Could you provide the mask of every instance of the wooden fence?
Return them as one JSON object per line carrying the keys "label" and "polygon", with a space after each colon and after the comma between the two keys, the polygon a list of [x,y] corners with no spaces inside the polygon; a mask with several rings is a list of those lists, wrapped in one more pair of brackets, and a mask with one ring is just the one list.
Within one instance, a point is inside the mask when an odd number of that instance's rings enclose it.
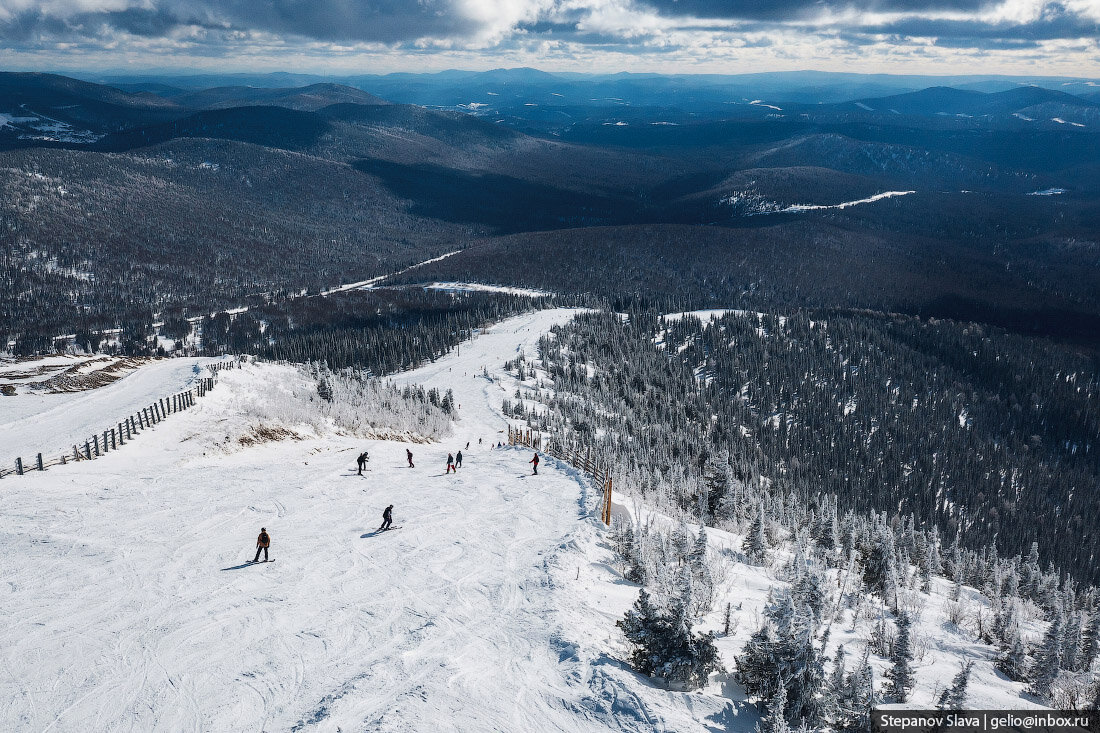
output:
{"label": "wooden fence", "polygon": [[591,447],[584,448],[576,444],[566,445],[528,429],[513,428],[508,426],[508,445],[513,446],[524,446],[551,456],[568,464],[592,477],[603,489],[603,499],[601,509],[601,520],[608,526],[611,522],[612,477],[609,469],[598,456],[593,456]]}
{"label": "wooden fence", "polygon": [[169,416],[194,406],[197,399],[206,395],[217,383],[217,375],[223,370],[236,368],[236,360],[213,363],[206,367],[213,376],[201,378],[192,388],[160,399],[107,429],[91,436],[81,444],[73,444],[72,450],[47,458],[40,451],[32,462],[26,462],[20,457],[16,457],[14,467],[0,467],[0,479],[12,475],[23,475],[29,471],[44,471],[51,467],[79,461],[92,460],[124,446],[143,431],[157,425]]}

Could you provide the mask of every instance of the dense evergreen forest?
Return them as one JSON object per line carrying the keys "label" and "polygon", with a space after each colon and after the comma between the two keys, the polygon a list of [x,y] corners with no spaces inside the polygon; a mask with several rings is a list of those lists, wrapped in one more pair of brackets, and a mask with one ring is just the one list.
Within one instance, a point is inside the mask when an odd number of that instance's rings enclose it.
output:
{"label": "dense evergreen forest", "polygon": [[[1006,557],[1027,553],[1038,540],[1042,560],[1089,582],[1100,581],[1099,542],[1087,533],[1100,519],[1095,493],[1100,473],[1100,365],[1092,358],[978,325],[867,314],[794,315],[787,317],[735,312],[705,323],[693,317],[663,319],[654,312],[631,312],[625,316],[601,312],[583,316],[542,341],[541,364],[554,382],[534,387],[506,409],[564,438],[594,442],[619,463],[621,473],[657,502],[714,522],[717,499],[701,500],[708,462],[726,463],[736,480],[807,501],[820,496],[836,496],[840,510],[873,511],[914,518],[919,527],[934,527],[972,549],[994,547]],[[555,408],[537,417],[524,403],[534,398]]]}
{"label": "dense evergreen forest", "polygon": [[496,293],[476,292],[456,293],[416,288],[351,291],[312,298],[297,298],[251,310],[231,318],[226,314],[204,319],[202,329],[204,350],[208,353],[256,353],[264,358],[297,362],[323,362],[333,369],[351,367],[377,375],[390,374],[437,358],[472,336],[474,331],[490,323],[541,305],[542,299]]}

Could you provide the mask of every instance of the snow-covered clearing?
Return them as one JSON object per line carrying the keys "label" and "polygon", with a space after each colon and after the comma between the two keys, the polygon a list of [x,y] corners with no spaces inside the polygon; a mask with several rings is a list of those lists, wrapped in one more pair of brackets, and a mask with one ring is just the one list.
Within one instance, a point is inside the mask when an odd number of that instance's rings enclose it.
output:
{"label": "snow-covered clearing", "polygon": [[465,282],[434,282],[426,286],[426,289],[439,290],[450,292],[470,292],[474,291],[485,292],[501,293],[532,297],[541,297],[553,295],[553,293],[536,289]]}
{"label": "snow-covered clearing", "polygon": [[795,204],[787,207],[776,212],[760,212],[763,213],[795,213],[818,210],[831,209],[844,209],[854,206],[876,202],[885,199],[903,196],[915,193],[915,191],[910,190],[908,191],[889,191],[876,194],[866,198],[830,205]]}
{"label": "snow-covered clearing", "polygon": [[[480,375],[523,350],[533,354],[538,336],[573,312],[557,310],[517,317],[488,330],[453,355],[394,380],[453,389],[461,413],[451,442],[429,445],[364,440],[335,434],[242,447],[223,440],[247,428],[236,405],[279,369],[258,364],[223,374],[219,388],[149,436],[92,463],[69,465],[7,481],[0,534],[5,560],[0,573],[0,645],[5,672],[0,678],[0,730],[272,731],[291,730],[508,731],[689,730],[724,708],[720,698],[658,691],[605,653],[615,619],[593,611],[581,600],[614,577],[581,551],[598,545],[602,533],[592,516],[598,497],[576,473],[545,461],[538,477],[529,476],[528,452],[489,449],[507,423],[498,411],[504,387]],[[272,534],[272,564],[248,565],[260,525]],[[463,447],[464,465],[457,475],[444,476],[444,457]],[[381,510],[392,502],[397,530],[377,535]],[[68,428],[83,432],[99,421],[94,414],[69,415]],[[354,456],[365,448],[372,454],[367,475],[355,476]],[[406,446],[415,452],[415,470],[405,465]]]}

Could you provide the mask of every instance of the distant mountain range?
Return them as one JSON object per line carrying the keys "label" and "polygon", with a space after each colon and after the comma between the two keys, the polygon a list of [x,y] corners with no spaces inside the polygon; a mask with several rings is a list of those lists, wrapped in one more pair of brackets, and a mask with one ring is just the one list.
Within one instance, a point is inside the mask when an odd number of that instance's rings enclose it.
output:
{"label": "distant mountain range", "polygon": [[[48,74],[0,73],[0,239],[10,274],[3,321],[14,329],[73,330],[74,322],[113,323],[144,309],[211,309],[277,293],[362,280],[456,248],[465,251],[437,265],[438,275],[482,276],[508,283],[616,297],[652,291],[697,304],[866,308],[977,320],[1100,346],[1100,95],[1089,80],[957,79],[957,86],[906,88],[927,78],[808,74],[685,77],[648,75],[583,76],[514,69],[480,73],[409,74],[324,81],[301,75],[127,78],[109,86]],[[601,263],[616,263],[618,276],[590,282],[579,275],[598,271]],[[513,262],[540,262],[538,276]],[[573,279],[548,277],[546,266]]]}

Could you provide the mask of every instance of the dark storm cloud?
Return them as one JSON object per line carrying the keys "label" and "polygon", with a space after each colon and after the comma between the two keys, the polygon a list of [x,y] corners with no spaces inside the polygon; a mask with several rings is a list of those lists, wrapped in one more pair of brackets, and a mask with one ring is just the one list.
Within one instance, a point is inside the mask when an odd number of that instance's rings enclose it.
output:
{"label": "dark storm cloud", "polygon": [[[263,32],[335,42],[372,41],[390,43],[425,37],[460,37],[477,32],[478,26],[453,8],[451,0],[369,0],[365,2],[354,0],[159,0],[146,7],[137,7],[119,11],[107,8],[64,15],[48,15],[38,10],[13,10],[8,20],[0,20],[0,39],[21,40],[46,35],[55,37],[92,35],[105,28],[151,37],[163,36],[182,25],[229,31]],[[0,11],[4,10],[5,0],[0,0]]]}
{"label": "dark storm cloud", "polygon": [[945,45],[954,40],[953,47],[994,47],[993,42],[1009,43],[1016,42],[1036,42],[1045,40],[1100,37],[1100,24],[1067,12],[1059,12],[1032,22],[1021,24],[999,23],[988,23],[966,20],[944,20],[920,18],[911,18],[891,23],[860,28],[861,32],[906,37],[931,37],[939,39]]}
{"label": "dark storm cloud", "polygon": [[[712,25],[715,20],[731,25],[744,43],[752,37],[797,32],[828,35],[856,46],[911,46],[911,38],[933,38],[943,48],[1014,49],[1053,39],[1095,39],[1100,37],[1098,22],[1068,10],[1059,0],[1048,3],[1037,19],[1021,24],[979,21],[977,11],[991,8],[1004,0],[637,0],[616,17],[615,25],[598,22],[606,0],[591,0],[591,5],[553,4],[547,0],[529,0],[526,8],[510,2],[497,6],[493,0],[126,0],[82,0],[71,5],[43,4],[28,7],[28,0],[0,0],[0,48],[49,48],[51,43],[105,44],[124,34],[151,39],[171,38],[181,28],[205,29],[204,33],[184,35],[195,53],[246,49],[265,33],[283,39],[329,43],[375,42],[400,45],[424,38],[464,41],[489,28],[502,47],[516,48],[522,43],[545,38],[586,47],[643,53],[656,38],[665,51],[673,48],[661,34],[668,30],[640,20],[656,11],[678,32],[723,33]],[[831,21],[854,15],[891,13],[899,19],[880,23]],[[952,10],[953,20],[929,17]],[[479,19],[471,18],[469,7],[476,7]]]}

